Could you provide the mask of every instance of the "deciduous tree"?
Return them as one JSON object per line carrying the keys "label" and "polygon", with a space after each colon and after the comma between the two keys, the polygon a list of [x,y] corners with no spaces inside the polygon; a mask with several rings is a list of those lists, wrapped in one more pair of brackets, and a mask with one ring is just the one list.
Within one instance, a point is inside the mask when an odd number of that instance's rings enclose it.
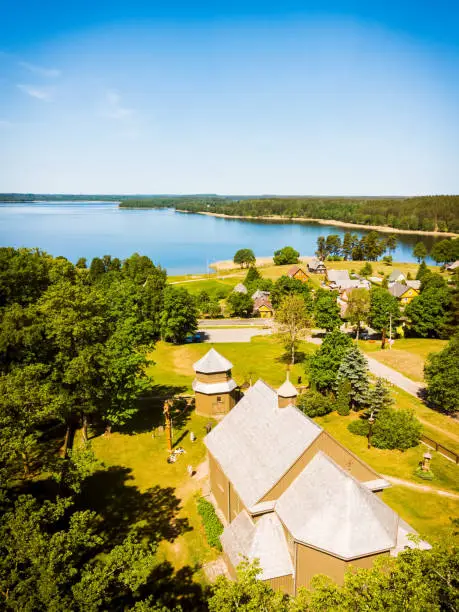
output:
{"label": "deciduous tree", "polygon": [[342,360],[347,351],[351,348],[353,344],[351,338],[347,335],[336,329],[325,336],[321,345],[317,351],[306,360],[306,372],[313,387],[323,393],[334,390],[337,373]]}
{"label": "deciduous tree", "polygon": [[250,266],[256,264],[256,258],[252,249],[244,248],[238,250],[235,254],[233,258],[233,262],[241,266],[241,268]]}
{"label": "deciduous tree", "polygon": [[311,317],[306,305],[305,301],[301,295],[293,295],[285,296],[276,312],[276,321],[279,325],[287,351],[291,354],[291,363],[295,364],[295,352],[299,339],[305,335],[306,331],[311,326]]}
{"label": "deciduous tree", "polygon": [[457,333],[441,352],[429,355],[424,369],[425,378],[427,383],[427,400],[431,406],[440,411],[453,414],[459,410],[459,336]]}
{"label": "deciduous tree", "polygon": [[274,252],[273,260],[275,265],[282,265],[298,263],[299,259],[299,252],[294,249],[294,248],[290,246],[286,246],[281,249]]}
{"label": "deciduous tree", "polygon": [[330,331],[339,328],[341,324],[340,311],[337,301],[337,293],[333,291],[330,291],[320,288],[316,291],[314,303],[314,315],[315,325],[320,328]]}
{"label": "deciduous tree", "polygon": [[348,304],[346,312],[346,317],[352,324],[356,326],[356,336],[358,341],[361,324],[367,322],[370,309],[370,298],[369,291],[364,288],[354,288],[349,293]]}

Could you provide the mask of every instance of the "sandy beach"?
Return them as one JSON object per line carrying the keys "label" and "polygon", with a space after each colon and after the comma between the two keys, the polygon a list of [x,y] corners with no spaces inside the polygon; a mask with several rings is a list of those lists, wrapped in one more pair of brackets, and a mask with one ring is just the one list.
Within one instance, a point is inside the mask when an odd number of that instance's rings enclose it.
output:
{"label": "sandy beach", "polygon": [[299,217],[286,218],[278,215],[253,217],[253,216],[230,215],[219,213],[215,213],[203,211],[199,212],[194,211],[176,210],[176,212],[191,214],[199,214],[230,219],[272,221],[313,223],[317,223],[323,225],[329,225],[341,227],[346,227],[359,229],[374,230],[380,232],[399,234],[408,234],[443,237],[458,237],[459,234],[448,232],[429,231],[417,230],[407,230],[392,228],[387,226],[369,225],[352,223],[341,221]]}

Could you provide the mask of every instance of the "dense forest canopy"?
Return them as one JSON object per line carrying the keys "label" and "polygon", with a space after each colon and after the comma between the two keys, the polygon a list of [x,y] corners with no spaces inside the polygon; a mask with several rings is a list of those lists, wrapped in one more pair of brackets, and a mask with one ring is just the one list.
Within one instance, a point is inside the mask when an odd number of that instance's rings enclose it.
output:
{"label": "dense forest canopy", "polygon": [[213,197],[171,197],[135,200],[122,200],[120,207],[131,207],[154,208],[168,206],[180,211],[199,212],[207,212],[247,217],[281,216],[288,219],[301,217],[313,219],[334,220],[358,224],[387,226],[398,229],[449,232],[459,232],[459,196],[429,196],[405,198],[356,198],[270,197],[237,199]]}

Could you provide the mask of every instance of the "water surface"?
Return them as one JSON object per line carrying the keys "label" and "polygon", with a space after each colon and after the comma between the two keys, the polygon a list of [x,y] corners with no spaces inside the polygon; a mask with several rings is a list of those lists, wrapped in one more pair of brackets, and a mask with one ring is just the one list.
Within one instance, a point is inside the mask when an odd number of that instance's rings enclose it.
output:
{"label": "water surface", "polygon": [[[316,248],[317,236],[331,233],[343,236],[346,231],[352,231],[360,237],[368,231],[309,223],[269,222],[220,218],[203,215],[178,213],[170,209],[120,209],[116,203],[10,203],[0,204],[0,246],[37,247],[55,256],[62,255],[75,263],[79,257],[91,258],[108,254],[124,259],[135,252],[147,255],[155,262],[167,268],[169,274],[202,273],[206,271],[209,264],[218,260],[231,259],[238,248],[251,247],[257,256],[271,256],[274,250],[290,245],[299,250],[302,255],[313,255]],[[396,261],[414,261],[412,250],[415,243],[422,240],[429,250],[436,238],[414,235],[398,234],[398,246],[393,256]]]}

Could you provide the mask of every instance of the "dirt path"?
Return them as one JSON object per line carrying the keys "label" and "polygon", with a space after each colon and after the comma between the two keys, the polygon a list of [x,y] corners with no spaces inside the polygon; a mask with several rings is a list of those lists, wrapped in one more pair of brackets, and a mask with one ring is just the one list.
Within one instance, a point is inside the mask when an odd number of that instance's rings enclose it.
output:
{"label": "dirt path", "polygon": [[459,500],[459,494],[425,485],[418,484],[398,478],[382,474],[381,476],[385,479],[394,484],[403,486],[417,490],[430,493],[436,494],[441,496]]}

